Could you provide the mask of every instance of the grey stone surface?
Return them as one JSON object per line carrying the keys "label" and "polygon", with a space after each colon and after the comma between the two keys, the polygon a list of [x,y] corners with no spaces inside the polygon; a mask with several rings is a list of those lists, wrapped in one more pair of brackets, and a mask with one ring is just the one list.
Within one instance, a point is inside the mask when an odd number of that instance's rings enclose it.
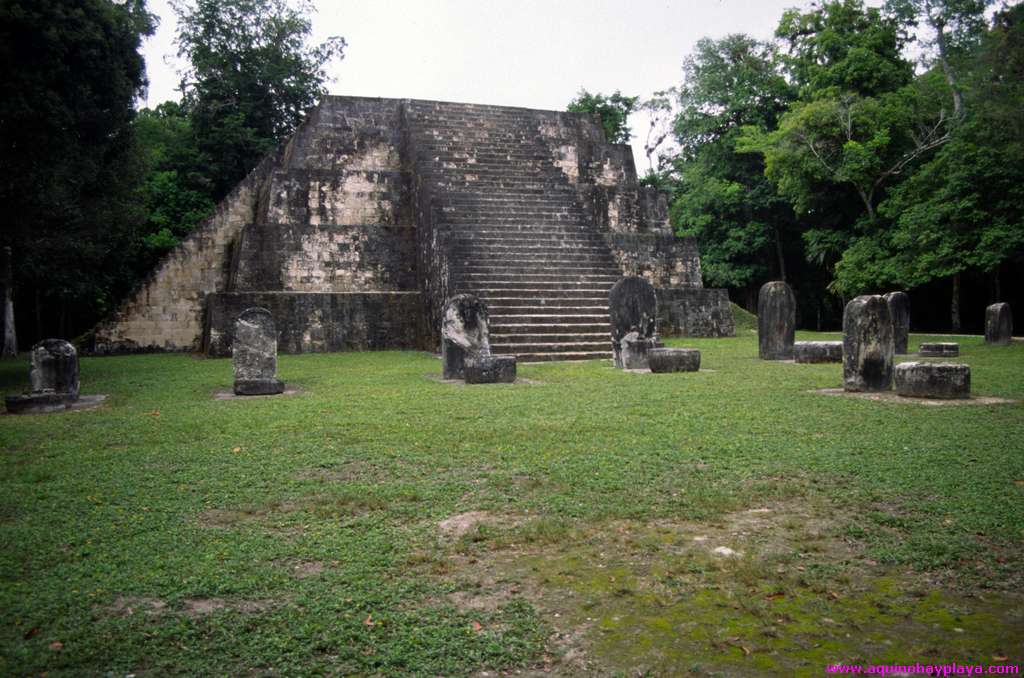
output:
{"label": "grey stone surface", "polygon": [[658,304],[658,332],[663,336],[706,337],[728,337],[735,336],[735,322],[727,290],[689,287],[656,288]]}
{"label": "grey stone surface", "polygon": [[5,397],[5,404],[8,412],[12,414],[53,411],[68,408],[79,399],[79,369],[77,352],[74,346],[62,339],[48,339],[38,342],[31,350],[30,355],[31,365],[29,374],[31,386],[31,393],[23,395],[13,395]]}
{"label": "grey stone surface", "polygon": [[937,398],[970,398],[970,367],[964,364],[954,363],[907,362],[896,366],[894,372],[895,389],[898,395],[906,397]]}
{"label": "grey stone surface", "polygon": [[798,363],[838,363],[843,361],[843,341],[802,341],[794,343],[794,360]]}
{"label": "grey stone surface", "polygon": [[780,281],[764,283],[759,292],[758,303],[758,323],[759,357],[764,360],[787,360],[793,358],[793,348],[795,336],[796,312],[796,300],[791,288],[787,283]]}
{"label": "grey stone surface", "polygon": [[616,367],[631,369],[638,369],[647,366],[646,359],[647,350],[656,346],[658,342],[656,331],[658,306],[656,293],[652,285],[643,278],[636,276],[627,276],[616,282],[609,292],[609,307],[613,356]]}
{"label": "grey stone surface", "polygon": [[692,372],[700,370],[701,356],[699,349],[677,348],[653,348],[648,351],[648,362],[650,371],[656,373],[679,372]]}
{"label": "grey stone surface", "polygon": [[893,335],[895,355],[904,355],[908,353],[908,342],[910,326],[910,302],[909,295],[901,291],[895,291],[886,294],[884,297],[889,307],[894,329]]}
{"label": "grey stone surface", "polygon": [[451,298],[445,306],[441,327],[442,343],[443,378],[448,379],[465,379],[465,364],[468,359],[490,355],[489,324],[489,315],[486,305],[476,296],[468,294],[460,294]]}
{"label": "grey stone surface", "polygon": [[932,342],[928,343],[920,343],[918,354],[923,357],[955,357],[959,356],[959,344],[951,342]]}
{"label": "grey stone surface", "polygon": [[207,330],[204,346],[208,355],[220,357],[230,356],[234,322],[245,309],[256,306],[268,309],[274,317],[278,332],[278,353],[294,353],[415,348],[432,351],[437,346],[424,343],[422,300],[419,292],[282,293],[278,292],[213,293],[208,297]]}
{"label": "grey stone surface", "polygon": [[702,277],[696,239],[673,234],[665,192],[640,185],[629,146],[607,143],[598,120],[590,114],[409,99],[327,96],[311,111],[293,135],[242,181],[95,332],[92,350],[101,353],[206,350],[212,355],[229,355],[233,321],[248,306],[268,307],[276,319],[280,353],[398,348],[437,349],[445,304],[456,293],[472,293],[490,301],[493,352],[517,355],[520,361],[607,358],[609,354],[604,306],[609,286],[623,275],[641,275],[658,288],[687,288],[697,292],[671,321],[686,335],[729,334],[724,294],[701,295]]}
{"label": "grey stone surface", "polygon": [[516,357],[508,355],[478,355],[468,357],[464,364],[465,383],[470,384],[503,383],[514,383],[516,379]]}
{"label": "grey stone surface", "polygon": [[881,295],[863,295],[855,298],[845,306],[843,320],[843,388],[848,391],[887,391],[892,386],[894,350],[892,321],[886,300]]}
{"label": "grey stone surface", "polygon": [[234,394],[239,395],[270,395],[283,393],[285,384],[276,377],[277,361],[277,334],[273,317],[267,309],[255,307],[244,310],[236,320],[232,348],[234,375]]}
{"label": "grey stone surface", "polygon": [[987,344],[1005,345],[1012,343],[1012,331],[1013,327],[1012,312],[1009,303],[996,303],[987,307],[986,311],[985,334],[985,340]]}

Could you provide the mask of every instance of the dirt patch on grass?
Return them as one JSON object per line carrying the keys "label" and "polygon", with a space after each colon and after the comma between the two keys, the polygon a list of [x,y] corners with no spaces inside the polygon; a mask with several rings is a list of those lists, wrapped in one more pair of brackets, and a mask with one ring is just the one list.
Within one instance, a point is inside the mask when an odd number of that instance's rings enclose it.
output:
{"label": "dirt patch on grass", "polygon": [[195,597],[197,598],[187,598],[182,601],[184,615],[191,617],[199,617],[208,615],[219,611],[226,610],[244,613],[256,613],[270,608],[273,604],[268,601],[262,601],[238,599],[231,600],[220,598]]}
{"label": "dirt patch on grass", "polygon": [[125,595],[116,597],[112,604],[105,608],[104,613],[109,616],[125,617],[139,614],[147,616],[157,616],[167,612],[167,602],[155,597]]}
{"label": "dirt patch on grass", "polygon": [[[989,661],[991,657],[1024,654],[1018,640],[1024,633],[1023,598],[1000,593],[936,591],[923,576],[879,565],[865,556],[860,542],[845,535],[852,513],[799,498],[751,506],[703,522],[668,519],[650,521],[620,520],[564,525],[538,530],[545,538],[530,540],[527,536],[548,519],[535,518],[493,533],[467,546],[465,535],[491,515],[480,511],[454,517],[464,539],[448,546],[444,568],[430,573],[446,582],[449,602],[465,610],[494,610],[516,599],[528,600],[552,628],[544,659],[531,670],[565,676],[621,672],[630,675],[773,675],[820,671],[822,666],[851,657],[880,659],[908,655],[939,660],[955,657]],[[874,506],[875,511],[887,513],[896,506]]]}
{"label": "dirt patch on grass", "polygon": [[303,579],[318,576],[324,572],[327,567],[323,562],[306,560],[287,559],[282,561],[277,561],[276,564],[286,570],[292,576],[299,579]]}
{"label": "dirt patch on grass", "polygon": [[452,516],[438,523],[438,530],[443,540],[454,541],[461,539],[474,532],[478,532],[481,527],[498,527],[505,528],[521,523],[524,519],[519,516],[496,514],[485,511],[471,511]]}
{"label": "dirt patch on grass", "polygon": [[1020,401],[990,396],[973,396],[962,399],[942,399],[909,397],[901,396],[893,392],[870,393],[858,392],[848,392],[841,388],[826,388],[809,391],[813,393],[830,396],[841,396],[881,402],[895,402],[928,406],[947,406],[952,407],[959,406],[982,405],[1016,404]]}

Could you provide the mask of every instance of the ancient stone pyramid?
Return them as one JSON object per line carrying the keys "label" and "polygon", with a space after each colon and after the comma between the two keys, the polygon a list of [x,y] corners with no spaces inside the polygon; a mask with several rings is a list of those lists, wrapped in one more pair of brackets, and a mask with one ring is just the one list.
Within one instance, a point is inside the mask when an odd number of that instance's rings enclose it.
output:
{"label": "ancient stone pyramid", "polygon": [[516,355],[523,361],[609,357],[608,290],[623,275],[645,275],[659,291],[662,331],[701,335],[732,334],[732,317],[724,291],[702,289],[698,252],[693,239],[674,237],[668,224],[665,199],[656,190],[639,186],[629,146],[606,144],[597,118],[583,114],[428,101],[327,96],[287,144],[266,159],[221,203],[215,214],[174,251],[114,315],[96,328],[93,350],[100,353],[143,350],[204,350],[213,355],[229,354],[233,321],[247,306],[270,308],[278,329],[281,352],[438,347],[439,314],[447,297],[464,291],[481,296],[490,307],[492,350]]}

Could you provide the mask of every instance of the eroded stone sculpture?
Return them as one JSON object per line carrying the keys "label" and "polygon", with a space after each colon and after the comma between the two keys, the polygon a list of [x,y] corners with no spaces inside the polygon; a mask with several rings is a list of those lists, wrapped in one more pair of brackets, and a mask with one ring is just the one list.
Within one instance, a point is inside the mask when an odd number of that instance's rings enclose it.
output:
{"label": "eroded stone sculpture", "polygon": [[795,297],[789,285],[781,281],[764,283],[759,292],[758,303],[758,323],[759,355],[762,360],[792,360],[795,335],[796,313],[796,304]]}
{"label": "eroded stone sculpture", "polygon": [[636,276],[627,276],[618,281],[609,292],[609,309],[611,321],[612,344],[615,367],[630,369],[643,369],[648,367],[648,350],[662,346],[656,332],[657,314],[657,297],[653,287],[646,279]]}
{"label": "eroded stone sculpture", "polygon": [[908,343],[910,324],[910,300],[908,295],[901,291],[887,293],[884,297],[889,307],[894,327],[894,350],[896,355],[904,355],[908,353]]}
{"label": "eroded stone sculpture", "polygon": [[465,364],[467,359],[490,355],[489,330],[489,315],[486,305],[476,296],[468,294],[461,294],[450,298],[444,309],[441,328],[442,344],[443,379],[465,379]]}
{"label": "eroded stone sculpture", "polygon": [[893,325],[888,304],[881,295],[864,295],[855,298],[845,306],[843,318],[843,383],[845,391],[886,391],[892,387],[894,354]]}
{"label": "eroded stone sculpture", "polygon": [[1013,324],[1011,309],[1009,303],[997,303],[986,307],[985,340],[987,344],[1005,345],[1012,343],[1012,328]]}
{"label": "eroded stone sculpture", "polygon": [[910,362],[897,365],[894,371],[895,388],[898,395],[908,397],[938,398],[949,399],[970,397],[970,366],[963,364],[953,363]]}
{"label": "eroded stone sculpture", "polygon": [[34,344],[30,354],[31,366],[30,371],[31,393],[24,395],[16,395],[5,397],[5,403],[9,413],[45,412],[66,409],[79,399],[79,368],[77,352],[74,346],[62,339],[47,339]]}
{"label": "eroded stone sculpture", "polygon": [[235,323],[232,351],[234,371],[234,394],[239,395],[270,395],[282,393],[284,389],[284,383],[276,377],[277,357],[277,335],[274,320],[268,309],[253,307],[242,312]]}

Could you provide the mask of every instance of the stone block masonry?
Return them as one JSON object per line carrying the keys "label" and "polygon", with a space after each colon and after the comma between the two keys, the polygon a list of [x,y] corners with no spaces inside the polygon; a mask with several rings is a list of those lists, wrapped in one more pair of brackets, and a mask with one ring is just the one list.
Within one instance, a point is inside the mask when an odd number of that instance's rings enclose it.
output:
{"label": "stone block masonry", "polygon": [[693,336],[732,335],[732,315],[724,291],[703,290],[696,242],[671,234],[664,194],[639,185],[628,146],[607,144],[595,115],[455,103],[352,97],[325,97],[287,143],[260,164],[113,315],[95,329],[92,351],[99,353],[151,350],[206,350],[215,355],[227,355],[236,313],[251,305],[267,307],[275,316],[281,352],[352,350],[380,348],[438,348],[443,303],[457,293],[475,294],[491,308],[494,349],[524,360],[577,359],[609,356],[608,290],[623,274],[640,276],[676,300],[663,326]]}

